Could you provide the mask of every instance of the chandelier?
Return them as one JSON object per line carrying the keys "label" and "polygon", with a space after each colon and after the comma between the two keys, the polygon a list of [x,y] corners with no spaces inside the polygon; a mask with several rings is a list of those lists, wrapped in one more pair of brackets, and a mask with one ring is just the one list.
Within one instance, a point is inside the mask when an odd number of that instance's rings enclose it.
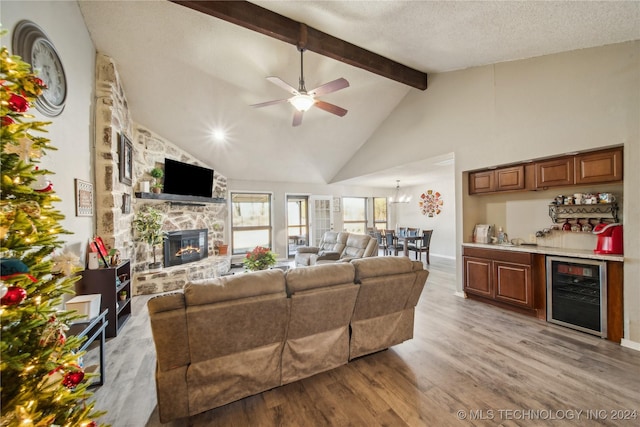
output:
{"label": "chandelier", "polygon": [[405,203],[409,203],[411,197],[400,193],[400,189],[399,180],[396,180],[396,189],[394,197],[389,197],[389,203],[394,204]]}

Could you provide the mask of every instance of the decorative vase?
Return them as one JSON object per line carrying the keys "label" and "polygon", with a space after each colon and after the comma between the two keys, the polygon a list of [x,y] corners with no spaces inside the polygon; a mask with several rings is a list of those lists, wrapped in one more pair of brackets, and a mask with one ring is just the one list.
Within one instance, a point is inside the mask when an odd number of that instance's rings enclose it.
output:
{"label": "decorative vase", "polygon": [[228,245],[226,245],[222,244],[224,245],[218,245],[218,254],[221,255],[226,255],[228,251]]}
{"label": "decorative vase", "polygon": [[150,182],[148,181],[141,181],[140,184],[140,191],[144,193],[148,193],[150,190]]}

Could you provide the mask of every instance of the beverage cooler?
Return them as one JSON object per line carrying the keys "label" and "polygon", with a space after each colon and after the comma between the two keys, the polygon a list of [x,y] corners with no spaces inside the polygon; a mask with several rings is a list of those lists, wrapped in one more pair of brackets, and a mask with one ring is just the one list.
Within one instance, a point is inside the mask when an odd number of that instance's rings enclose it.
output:
{"label": "beverage cooler", "polygon": [[607,334],[607,325],[606,262],[593,260],[551,256],[546,256],[547,274],[547,321],[606,338]]}

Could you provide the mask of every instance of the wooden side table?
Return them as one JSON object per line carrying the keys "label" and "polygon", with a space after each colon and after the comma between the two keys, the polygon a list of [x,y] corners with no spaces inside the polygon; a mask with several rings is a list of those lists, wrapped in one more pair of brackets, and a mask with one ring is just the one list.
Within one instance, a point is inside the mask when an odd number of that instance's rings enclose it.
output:
{"label": "wooden side table", "polygon": [[86,321],[80,321],[71,324],[69,330],[70,335],[78,336],[78,338],[87,337],[78,351],[86,351],[97,339],[99,344],[99,370],[100,374],[99,379],[91,383],[89,387],[99,386],[104,384],[105,366],[104,360],[105,358],[105,348],[106,328],[108,324],[107,316],[108,312],[107,308],[97,316]]}

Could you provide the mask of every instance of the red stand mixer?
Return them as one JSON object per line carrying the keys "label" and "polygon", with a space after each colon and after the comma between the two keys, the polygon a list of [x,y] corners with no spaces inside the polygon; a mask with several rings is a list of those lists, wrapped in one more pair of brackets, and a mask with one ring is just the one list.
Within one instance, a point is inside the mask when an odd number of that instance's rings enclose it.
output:
{"label": "red stand mixer", "polygon": [[598,236],[596,248],[594,250],[594,254],[616,254],[623,255],[623,225],[618,223],[604,224],[606,223],[599,223],[594,228],[592,232]]}

